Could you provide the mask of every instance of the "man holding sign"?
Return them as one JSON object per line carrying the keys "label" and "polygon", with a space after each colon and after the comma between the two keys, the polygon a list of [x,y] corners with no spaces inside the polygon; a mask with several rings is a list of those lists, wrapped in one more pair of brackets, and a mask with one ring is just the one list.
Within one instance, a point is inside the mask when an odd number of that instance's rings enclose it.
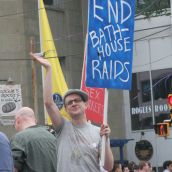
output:
{"label": "man holding sign", "polygon": [[[89,0],[88,24],[87,35],[88,33],[87,49],[86,78],[86,87],[105,88],[104,109],[103,123],[106,123],[107,119],[108,92],[107,88],[120,89],[131,89],[132,66],[133,46],[134,20],[135,1],[133,0]],[[101,156],[102,162],[104,162],[105,156],[105,139],[103,136],[102,143],[102,151]]]}
{"label": "man holding sign", "polygon": [[63,98],[64,105],[67,112],[71,116],[71,121],[66,120],[62,117],[58,108],[54,102],[52,98],[52,87],[51,83],[52,75],[51,71],[52,71],[50,63],[47,60],[32,53],[31,52],[31,56],[42,65],[43,65],[46,71],[46,75],[44,89],[44,100],[47,111],[52,121],[53,125],[56,130],[57,134],[57,171],[64,172],[100,172],[100,157],[101,137],[104,136],[106,137],[105,150],[105,158],[104,169],[110,171],[113,167],[113,157],[110,146],[109,138],[110,132],[110,127],[106,124],[102,125],[101,128],[95,126],[87,122],[85,111],[88,104],[88,96],[86,92],[76,89],[68,90],[65,94]]}

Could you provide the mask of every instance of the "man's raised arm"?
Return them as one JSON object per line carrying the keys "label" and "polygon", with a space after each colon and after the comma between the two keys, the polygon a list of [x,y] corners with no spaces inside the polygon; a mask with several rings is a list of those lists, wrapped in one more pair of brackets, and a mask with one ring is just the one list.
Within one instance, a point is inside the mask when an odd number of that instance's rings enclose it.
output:
{"label": "man's raised arm", "polygon": [[45,69],[46,70],[46,74],[45,79],[43,91],[44,102],[46,107],[46,109],[51,119],[53,126],[56,128],[60,125],[62,121],[62,116],[61,118],[60,112],[58,108],[54,102],[52,96],[52,70],[50,62],[46,59],[35,54],[31,52],[30,55],[32,56],[33,60],[35,60],[41,64]]}

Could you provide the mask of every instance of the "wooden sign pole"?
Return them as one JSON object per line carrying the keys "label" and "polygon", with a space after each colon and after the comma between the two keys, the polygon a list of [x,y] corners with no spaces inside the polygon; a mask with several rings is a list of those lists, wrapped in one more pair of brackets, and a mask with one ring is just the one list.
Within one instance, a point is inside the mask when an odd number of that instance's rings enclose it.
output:
{"label": "wooden sign pole", "polygon": [[[109,89],[105,88],[105,92],[104,105],[104,113],[103,124],[107,124],[107,119],[108,105],[108,90]],[[105,146],[106,138],[104,135],[102,138],[102,142],[101,157],[101,165],[104,166],[105,160]]]}

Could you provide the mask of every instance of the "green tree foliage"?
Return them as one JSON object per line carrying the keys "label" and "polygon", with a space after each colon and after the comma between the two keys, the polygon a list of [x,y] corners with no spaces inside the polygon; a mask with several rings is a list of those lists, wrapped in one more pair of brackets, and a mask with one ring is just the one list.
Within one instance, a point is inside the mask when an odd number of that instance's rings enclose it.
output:
{"label": "green tree foliage", "polygon": [[146,17],[147,18],[155,16],[166,15],[170,15],[170,0],[136,0],[136,16],[142,15]]}

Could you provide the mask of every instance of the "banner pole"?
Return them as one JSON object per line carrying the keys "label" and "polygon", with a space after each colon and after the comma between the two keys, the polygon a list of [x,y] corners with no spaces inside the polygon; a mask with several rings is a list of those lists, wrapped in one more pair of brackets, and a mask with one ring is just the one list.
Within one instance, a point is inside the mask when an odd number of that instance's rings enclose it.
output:
{"label": "banner pole", "polygon": [[[105,92],[104,105],[104,113],[103,124],[107,124],[107,119],[108,105],[108,90],[109,89],[105,88]],[[105,160],[105,147],[106,137],[104,136],[102,137],[102,141],[101,156],[101,165],[104,166]]]}

